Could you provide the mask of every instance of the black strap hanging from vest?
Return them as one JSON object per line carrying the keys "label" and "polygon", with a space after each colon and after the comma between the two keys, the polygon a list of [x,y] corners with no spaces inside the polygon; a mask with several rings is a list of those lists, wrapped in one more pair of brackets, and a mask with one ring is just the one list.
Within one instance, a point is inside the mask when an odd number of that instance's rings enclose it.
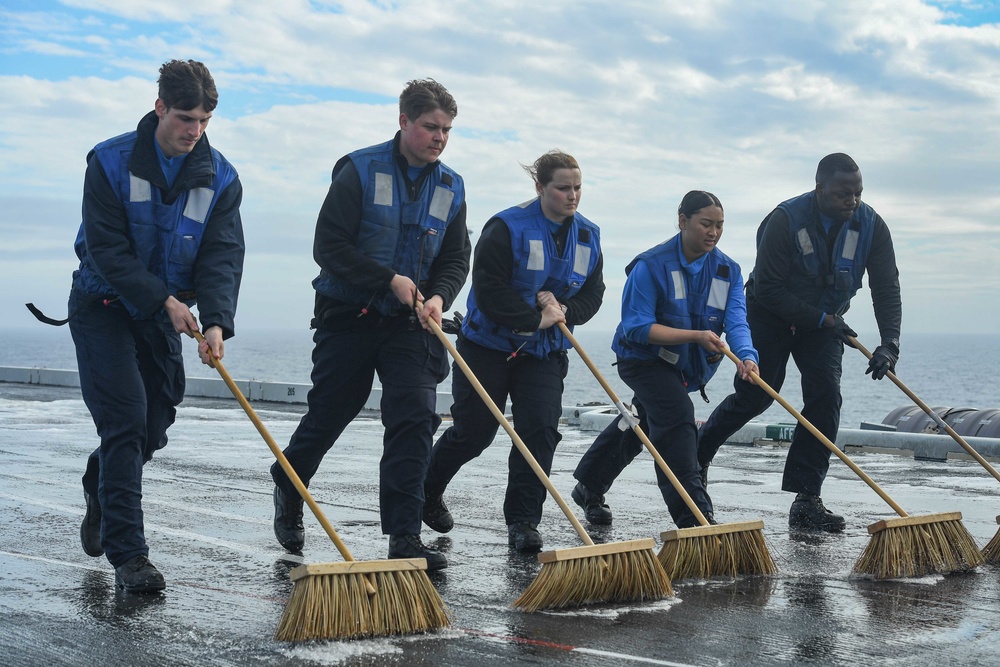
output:
{"label": "black strap hanging from vest", "polygon": [[77,308],[70,312],[65,319],[59,320],[54,319],[47,316],[38,308],[32,303],[26,303],[25,305],[38,321],[53,326],[63,326],[76,316],[80,306],[96,301],[100,300],[104,306],[110,306],[119,300],[119,297],[110,297],[99,295],[78,296]]}
{"label": "black strap hanging from vest", "polygon": [[60,326],[64,325],[76,314],[75,310],[68,315],[66,319],[58,320],[53,319],[47,316],[43,313],[32,303],[27,303],[25,304],[28,309],[40,322],[54,326]]}

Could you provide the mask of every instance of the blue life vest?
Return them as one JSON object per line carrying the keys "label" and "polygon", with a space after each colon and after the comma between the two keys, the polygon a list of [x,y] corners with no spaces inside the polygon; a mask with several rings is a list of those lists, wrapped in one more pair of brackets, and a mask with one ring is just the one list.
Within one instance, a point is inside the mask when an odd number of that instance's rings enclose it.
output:
{"label": "blue life vest", "polygon": [[[513,258],[511,285],[526,303],[535,307],[537,291],[548,290],[561,302],[577,294],[595,268],[600,257],[600,229],[579,213],[575,214],[568,230],[562,257],[558,254],[549,223],[542,212],[540,199],[536,199],[510,208],[495,215],[505,223],[510,233]],[[478,308],[474,288],[468,295],[467,314],[463,321],[462,332],[468,339],[487,348],[545,358],[551,353],[569,349],[571,345],[557,326],[530,332],[520,332],[500,325],[489,318]]]}
{"label": "blue life vest", "polygon": [[[846,312],[851,299],[861,287],[867,261],[871,247],[876,217],[874,209],[862,202],[855,211],[850,220],[842,225],[832,250],[832,264],[830,250],[827,246],[825,233],[819,221],[819,212],[814,191],[811,191],[779,204],[778,208],[785,212],[789,221],[789,229],[796,252],[795,261],[796,270],[805,276],[820,292],[819,300],[814,304],[826,313],[839,314]],[[759,246],[764,227],[763,223],[758,231],[757,241]]]}
{"label": "blue life vest", "polygon": [[[440,161],[423,182],[419,199],[408,200],[406,182],[394,159],[391,141],[359,150],[348,155],[355,166],[360,179],[363,196],[361,221],[356,242],[357,249],[369,258],[418,283],[418,288],[429,279],[431,265],[440,252],[446,230],[461,208],[465,196],[463,178]],[[312,284],[316,291],[340,302],[376,309],[381,315],[389,316],[407,309],[389,289],[379,294],[361,293],[358,288],[322,271]]]}
{"label": "blue life vest", "polygon": [[[130,172],[128,167],[136,144],[137,132],[133,131],[97,144],[92,159],[99,160],[118,199],[124,205],[132,248],[149,272],[164,282],[170,294],[190,307],[195,303],[194,267],[206,225],[221,194],[237,177],[236,169],[215,149],[211,148],[214,176],[210,185],[182,191],[176,200],[169,204],[164,203],[162,189]],[[74,286],[86,294],[106,295],[112,298],[119,296],[91,264],[87,250],[84,227],[82,223],[75,242],[75,251],[81,261],[79,269],[74,273]],[[141,316],[133,306],[122,299],[124,305],[135,318]]]}
{"label": "blue life vest", "polygon": [[[690,275],[681,264],[681,235],[677,234],[667,241],[638,255],[626,268],[626,274],[630,273],[639,260],[645,261],[656,284],[656,323],[673,328],[691,330],[711,330],[720,336],[723,332],[732,277],[740,275],[740,265],[716,248],[706,254],[703,266],[696,275]],[[694,343],[667,346],[632,341],[626,337],[622,324],[618,324],[611,347],[618,357],[625,360],[644,361],[660,359],[672,364],[682,375],[689,391],[694,391],[706,385],[719,367],[722,355],[710,352]]]}

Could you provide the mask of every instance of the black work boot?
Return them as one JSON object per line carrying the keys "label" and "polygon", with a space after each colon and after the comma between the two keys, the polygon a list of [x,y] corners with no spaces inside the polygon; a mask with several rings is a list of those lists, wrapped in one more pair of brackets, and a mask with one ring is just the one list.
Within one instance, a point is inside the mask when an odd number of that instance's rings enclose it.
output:
{"label": "black work boot", "polygon": [[82,548],[87,555],[94,557],[102,556],[104,552],[101,542],[101,533],[102,511],[98,499],[85,491],[84,495],[86,506],[86,511],[81,525],[80,534]]}
{"label": "black work boot", "polygon": [[440,533],[447,533],[454,527],[454,523],[452,515],[443,501],[443,493],[425,495],[425,501],[423,506],[422,517],[423,523],[433,530]]}
{"label": "black work boot", "polygon": [[706,463],[701,466],[700,472],[700,476],[703,488],[707,489],[708,485],[708,469],[710,465],[709,463]]}
{"label": "black work boot", "polygon": [[610,525],[612,522],[612,512],[606,503],[603,495],[593,493],[582,484],[582,482],[578,482],[571,494],[572,498],[580,507],[584,508],[587,521],[593,524],[600,525]]}
{"label": "black work boot", "polygon": [[300,552],[304,546],[303,501],[299,495],[289,496],[280,487],[275,486],[273,494],[275,512],[273,526],[275,535],[279,543],[289,552]]}
{"label": "black work boot", "polygon": [[445,569],[448,564],[447,559],[444,554],[423,544],[419,535],[392,535],[389,540],[388,559],[397,559],[424,558],[427,563],[427,571],[435,571]]}
{"label": "black work boot", "polygon": [[841,516],[834,514],[825,507],[820,496],[802,493],[798,493],[790,508],[789,517],[789,527],[804,530],[815,530],[829,532],[839,532],[844,530],[846,525],[845,519]]}
{"label": "black work boot", "polygon": [[141,594],[154,593],[165,589],[165,582],[163,576],[145,555],[139,555],[134,557],[115,569],[115,576],[116,586],[128,593]]}
{"label": "black work boot", "polygon": [[520,551],[539,551],[542,547],[542,539],[537,529],[537,525],[527,522],[518,522],[508,525],[508,539],[509,545]]}
{"label": "black work boot", "polygon": [[[678,528],[694,528],[703,526],[694,515],[688,512],[688,517],[677,524]],[[702,513],[709,525],[718,525],[719,523],[714,516],[714,513],[710,511],[703,511]]]}

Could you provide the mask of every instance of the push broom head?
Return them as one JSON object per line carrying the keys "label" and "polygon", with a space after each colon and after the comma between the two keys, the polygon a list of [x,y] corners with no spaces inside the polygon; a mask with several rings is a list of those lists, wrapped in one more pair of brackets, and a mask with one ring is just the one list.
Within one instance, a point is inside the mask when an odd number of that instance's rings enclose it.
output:
{"label": "push broom head", "polygon": [[900,517],[883,520],[869,526],[868,531],[873,537],[855,565],[854,573],[881,579],[916,577],[938,573],[943,574],[970,570],[984,563],[983,555],[962,523],[962,514],[957,512]]}
{"label": "push broom head", "polygon": [[381,561],[356,561],[301,565],[289,573],[294,585],[274,638],[280,641],[301,641],[331,639],[351,639],[419,633],[449,626],[451,615],[427,576],[425,559],[393,559]]}
{"label": "push broom head", "polygon": [[[983,555],[987,563],[996,564],[1000,563],[1000,528],[983,550]],[[1000,524],[1000,515],[996,519],[998,524]]]}
{"label": "push broom head", "polygon": [[[282,641],[300,641],[318,639],[343,639],[415,633],[447,626],[450,620],[446,607],[426,575],[426,559],[397,559],[381,561],[355,561],[337,533],[329,523],[301,480],[220,360],[215,358],[213,364],[261,435],[282,468],[344,558],[346,562],[300,566],[291,571],[293,589],[275,634],[276,639]],[[193,333],[200,343],[205,338],[197,331]]]}
{"label": "push broom head", "polygon": [[528,612],[573,607],[594,603],[627,602],[657,600],[673,596],[669,579],[653,553],[654,540],[649,539],[578,547],[542,553],[537,557],[542,566],[540,572],[531,584],[513,604],[515,608]]}
{"label": "push broom head", "polygon": [[663,544],[657,558],[671,580],[692,579],[704,579],[717,576],[762,575],[774,574],[777,570],[764,537],[762,521],[712,525],[666,531],[660,534]]}

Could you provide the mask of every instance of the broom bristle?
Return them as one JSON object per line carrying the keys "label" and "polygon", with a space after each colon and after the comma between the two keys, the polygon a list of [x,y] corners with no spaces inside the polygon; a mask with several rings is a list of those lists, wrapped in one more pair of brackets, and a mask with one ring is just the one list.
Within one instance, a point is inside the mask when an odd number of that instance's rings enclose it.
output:
{"label": "broom bristle", "polygon": [[664,542],[657,558],[671,580],[692,579],[705,579],[717,576],[762,575],[775,574],[777,570],[764,536],[762,521],[743,524],[724,524],[667,531],[660,535]]}
{"label": "broom bristle", "polygon": [[[993,564],[1000,564],[1000,528],[998,531],[984,548],[982,553],[986,562]],[[997,518],[997,523],[1000,524],[1000,515]]]}
{"label": "broom bristle", "polygon": [[962,523],[960,513],[945,514],[884,520],[868,527],[873,537],[854,566],[855,574],[869,575],[877,579],[890,579],[967,571],[985,563],[983,555]]}
{"label": "broom bristle", "polygon": [[[350,639],[420,633],[449,626],[452,617],[423,569],[403,571],[352,572],[333,574],[308,574],[294,581],[291,594],[275,634],[277,641],[303,641],[323,639]],[[377,594],[369,595],[368,582],[374,585]]]}
{"label": "broom bristle", "polygon": [[[599,545],[595,547],[582,547],[560,551],[558,557],[550,562],[543,562],[538,576],[512,605],[528,613],[544,609],[556,609],[595,603],[648,601],[674,596],[670,581],[651,549],[652,540],[642,540],[629,543],[621,543],[622,549],[595,555],[587,555],[597,549],[605,550],[619,545]],[[641,549],[630,546],[640,542],[645,545]]]}

